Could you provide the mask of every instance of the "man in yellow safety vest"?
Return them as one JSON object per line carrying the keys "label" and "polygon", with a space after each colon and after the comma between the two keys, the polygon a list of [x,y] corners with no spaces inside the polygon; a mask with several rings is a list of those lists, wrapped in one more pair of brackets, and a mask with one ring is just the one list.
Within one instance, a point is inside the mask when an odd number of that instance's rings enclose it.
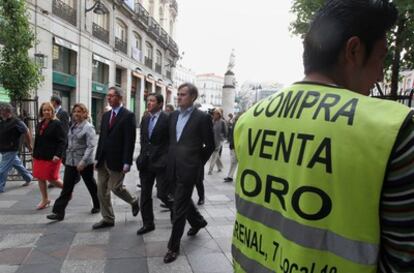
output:
{"label": "man in yellow safety vest", "polygon": [[414,191],[413,157],[414,129],[413,114],[408,107],[398,103],[367,97],[376,82],[383,80],[383,64],[387,51],[386,33],[394,26],[398,15],[395,6],[387,0],[327,0],[312,22],[304,42],[304,56],[305,78],[256,104],[239,119],[234,132],[236,154],[239,161],[236,188],[236,202],[237,212],[233,235],[232,252],[235,272],[340,273],[411,272],[414,267],[413,240],[404,222],[414,223],[414,200],[408,195]]}

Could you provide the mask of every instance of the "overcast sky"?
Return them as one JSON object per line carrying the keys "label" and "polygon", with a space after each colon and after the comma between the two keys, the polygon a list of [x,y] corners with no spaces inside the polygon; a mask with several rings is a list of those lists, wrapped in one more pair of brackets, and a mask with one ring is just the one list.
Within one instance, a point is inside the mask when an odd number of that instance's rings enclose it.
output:
{"label": "overcast sky", "polygon": [[207,73],[225,74],[232,48],[235,48],[236,60],[236,65],[234,70],[238,83],[242,84],[245,80],[278,82],[285,85],[303,78],[302,57],[302,45],[299,38],[289,33],[289,23],[293,20],[293,15],[289,13],[292,0],[210,0],[206,1],[194,0],[178,0],[178,7],[179,11],[176,29],[176,39],[178,43],[180,52],[185,51],[181,62],[184,66],[193,70],[198,74]]}

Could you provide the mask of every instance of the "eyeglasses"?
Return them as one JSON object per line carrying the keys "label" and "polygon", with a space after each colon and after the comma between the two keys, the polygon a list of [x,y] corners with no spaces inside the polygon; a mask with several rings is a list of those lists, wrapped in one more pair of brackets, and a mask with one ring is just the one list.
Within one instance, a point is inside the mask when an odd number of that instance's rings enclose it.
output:
{"label": "eyeglasses", "polygon": [[114,94],[107,94],[106,96],[109,98],[115,97],[118,95]]}

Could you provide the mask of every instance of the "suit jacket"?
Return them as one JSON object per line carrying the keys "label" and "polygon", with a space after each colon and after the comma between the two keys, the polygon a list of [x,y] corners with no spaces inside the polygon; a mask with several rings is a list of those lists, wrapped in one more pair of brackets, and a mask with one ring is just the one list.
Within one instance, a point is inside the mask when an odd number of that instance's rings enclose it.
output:
{"label": "suit jacket", "polygon": [[168,145],[169,141],[168,134],[168,124],[169,116],[165,112],[161,112],[159,116],[156,124],[152,132],[151,138],[149,138],[149,125],[151,117],[150,115],[145,115],[142,119],[140,131],[140,140],[141,148],[139,157],[137,159],[137,166],[138,170],[143,171],[148,169],[152,171],[165,170],[167,163]]}
{"label": "suit jacket", "polygon": [[66,136],[64,130],[60,121],[56,119],[57,120],[51,120],[41,136],[40,133],[40,129],[44,121],[40,122],[36,128],[36,133],[33,152],[33,157],[37,159],[48,160],[52,160],[54,155],[62,159],[66,144]]}
{"label": "suit jacket", "polygon": [[108,168],[113,171],[122,172],[124,164],[131,165],[133,156],[136,137],[136,125],[135,114],[123,107],[121,107],[115,118],[113,126],[109,129],[109,122],[112,111],[108,111],[103,114],[101,124],[101,129],[96,154],[97,167],[102,167],[105,161]]}
{"label": "suit jacket", "polygon": [[56,114],[57,119],[58,118],[62,125],[63,130],[64,128],[65,134],[66,135],[67,135],[69,130],[70,124],[70,117],[68,113],[69,112],[67,112],[61,108],[60,109]]}
{"label": "suit jacket", "polygon": [[212,121],[209,115],[206,114],[195,108],[183,129],[179,142],[176,138],[176,128],[179,112],[177,111],[170,114],[169,125],[169,147],[168,156],[167,177],[174,180],[171,182],[174,183],[176,179],[186,183],[196,183],[201,170],[210,157],[215,148],[213,131],[212,126]]}

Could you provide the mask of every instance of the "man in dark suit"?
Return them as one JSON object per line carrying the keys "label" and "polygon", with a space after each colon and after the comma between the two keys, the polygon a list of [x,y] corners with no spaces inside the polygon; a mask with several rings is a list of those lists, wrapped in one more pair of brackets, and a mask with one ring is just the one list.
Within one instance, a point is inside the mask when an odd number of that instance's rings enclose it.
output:
{"label": "man in dark suit", "polygon": [[56,116],[59,120],[61,123],[66,135],[68,134],[70,122],[70,116],[67,111],[65,111],[62,107],[62,102],[60,97],[56,95],[53,95],[50,99],[50,101],[55,109]]}
{"label": "man in dark suit", "polygon": [[167,172],[167,176],[175,186],[174,202],[173,207],[173,224],[172,231],[168,245],[168,251],[163,259],[166,264],[172,262],[177,258],[180,247],[180,241],[183,234],[186,220],[190,222],[191,228],[186,235],[192,236],[196,235],[199,230],[208,224],[195,206],[191,198],[194,187],[198,180],[200,172],[214,150],[214,138],[211,118],[206,114],[195,108],[193,104],[198,95],[198,91],[196,87],[188,82],[180,86],[177,93],[179,110],[170,114],[169,127],[169,146]]}
{"label": "man in dark suit", "polygon": [[148,114],[143,117],[141,124],[140,137],[141,149],[139,157],[137,159],[137,169],[138,167],[141,183],[141,198],[140,200],[143,225],[137,232],[137,236],[155,230],[152,198],[152,191],[155,179],[157,183],[157,196],[163,203],[171,206],[172,202],[168,199],[169,189],[166,180],[166,171],[168,147],[168,115],[162,111],[162,108],[164,100],[162,94],[150,93],[147,98],[147,108]]}
{"label": "man in dark suit", "polygon": [[100,202],[101,212],[103,219],[99,222],[93,225],[93,229],[96,229],[114,226],[115,218],[111,202],[111,191],[120,198],[132,205],[132,213],[135,217],[139,211],[139,206],[137,198],[131,195],[128,190],[124,187],[123,182],[126,173],[130,171],[134,149],[136,136],[136,126],[135,115],[121,105],[123,95],[123,91],[117,87],[112,87],[108,89],[107,99],[109,104],[113,109],[104,113],[102,117],[101,128],[96,154],[96,167],[98,174],[98,197]]}
{"label": "man in dark suit", "polygon": [[[70,125],[70,116],[67,111],[65,111],[62,107],[62,102],[61,97],[57,95],[53,95],[52,97],[51,95],[50,101],[53,106],[55,110],[56,116],[59,120],[61,122],[62,128],[63,128],[66,140],[65,148],[62,155],[62,159],[63,165],[65,162],[66,155],[67,141],[67,137]],[[49,183],[48,188],[53,188],[54,186],[53,184]]]}

